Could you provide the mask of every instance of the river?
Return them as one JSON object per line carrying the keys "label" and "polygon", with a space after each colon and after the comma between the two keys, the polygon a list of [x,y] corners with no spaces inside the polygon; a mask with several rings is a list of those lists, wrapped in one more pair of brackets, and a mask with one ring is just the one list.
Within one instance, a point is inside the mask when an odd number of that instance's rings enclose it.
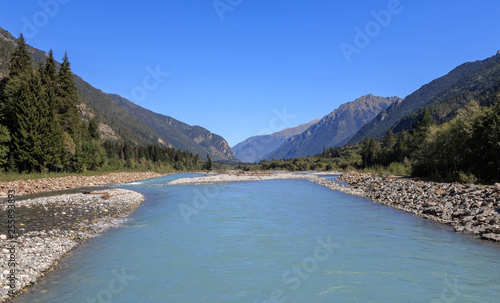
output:
{"label": "river", "polygon": [[26,294],[16,299],[14,303],[37,302],[114,302],[118,303],[195,302],[409,302],[497,302],[500,295],[500,245],[462,235],[445,226],[357,197],[337,192],[305,180],[280,180],[198,185],[163,185],[166,181],[195,174],[179,174],[119,186],[140,192],[146,196],[145,202],[121,227],[110,230],[79,247],[60,263],[59,269],[51,273]]}

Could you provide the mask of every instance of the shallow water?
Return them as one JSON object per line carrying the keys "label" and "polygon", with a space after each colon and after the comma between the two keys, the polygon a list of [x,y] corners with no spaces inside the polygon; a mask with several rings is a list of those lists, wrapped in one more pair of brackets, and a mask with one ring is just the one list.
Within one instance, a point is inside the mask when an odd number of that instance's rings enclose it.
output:
{"label": "shallow water", "polygon": [[279,180],[218,184],[165,186],[164,182],[180,176],[172,176],[120,186],[144,193],[147,199],[123,227],[111,230],[80,247],[61,263],[62,267],[14,302],[312,302],[497,302],[500,292],[500,245],[467,237],[435,223],[356,197],[337,192],[304,180]]}

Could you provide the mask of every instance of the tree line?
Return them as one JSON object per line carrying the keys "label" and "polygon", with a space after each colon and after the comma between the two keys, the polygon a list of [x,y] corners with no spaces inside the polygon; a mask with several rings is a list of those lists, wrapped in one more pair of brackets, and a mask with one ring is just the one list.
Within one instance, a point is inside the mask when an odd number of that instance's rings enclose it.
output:
{"label": "tree line", "polygon": [[98,122],[94,119],[83,119],[80,115],[78,107],[80,103],[67,52],[60,66],[55,60],[51,50],[44,63],[37,63],[32,60],[22,33],[17,41],[17,46],[10,59],[8,76],[0,80],[0,169],[9,172],[83,172],[87,170],[114,169],[128,168],[132,169],[169,170],[198,170],[207,165],[197,155],[187,152],[155,145],[139,146],[128,144],[105,142],[100,137]]}
{"label": "tree line", "polygon": [[493,106],[480,106],[477,101],[472,101],[466,106],[459,110],[456,116],[450,121],[437,125],[433,117],[427,108],[422,111],[418,120],[410,129],[401,131],[396,134],[391,130],[380,140],[373,138],[366,138],[362,143],[340,147],[324,149],[323,153],[315,156],[295,159],[264,161],[254,165],[241,165],[240,169],[251,170],[259,169],[268,170],[284,169],[293,170],[360,170],[383,173],[389,173],[427,178],[440,181],[456,181],[468,183],[475,183],[480,182],[487,183],[500,181],[500,97],[497,93]]}

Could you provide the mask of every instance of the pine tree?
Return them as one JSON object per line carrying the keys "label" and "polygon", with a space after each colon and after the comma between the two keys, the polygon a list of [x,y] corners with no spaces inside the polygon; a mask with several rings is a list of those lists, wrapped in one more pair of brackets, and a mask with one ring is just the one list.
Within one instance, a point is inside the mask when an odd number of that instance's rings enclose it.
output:
{"label": "pine tree", "polygon": [[208,170],[212,170],[212,161],[209,154],[207,154],[207,160],[205,168]]}
{"label": "pine tree", "polygon": [[46,154],[44,161],[45,165],[43,169],[47,168],[52,171],[58,171],[62,169],[64,165],[68,164],[70,151],[65,149],[64,131],[63,130],[60,122],[61,120],[58,111],[58,105],[56,92],[57,88],[56,79],[57,81],[57,71],[54,58],[51,50],[45,65],[46,66],[40,65],[38,71],[43,87],[43,91],[42,102],[38,103],[39,110],[45,114],[41,122],[44,128],[43,129],[42,135],[46,138],[43,143],[43,149]]}
{"label": "pine tree", "polygon": [[409,158],[410,154],[409,143],[409,136],[407,131],[403,131],[399,133],[397,137],[396,142],[394,149],[394,153],[395,159],[399,162],[403,162],[405,158]]}
{"label": "pine tree", "polygon": [[396,140],[393,131],[390,129],[387,134],[384,138],[383,141],[383,145],[384,151],[391,151],[394,147],[396,143]]}
{"label": "pine tree", "polygon": [[42,76],[42,81],[46,94],[48,110],[48,114],[50,118],[50,131],[53,136],[51,140],[54,156],[54,160],[52,164],[51,170],[59,170],[64,167],[68,167],[71,161],[71,157],[75,154],[75,147],[71,137],[67,132],[63,130],[64,124],[60,114],[60,99],[58,95],[59,91],[58,82],[58,73],[55,59],[54,59],[52,50],[49,50],[48,57],[45,63],[45,67],[40,69]]}
{"label": "pine tree", "polygon": [[7,110],[6,105],[6,98],[4,92],[8,81],[8,77],[3,77],[5,78],[0,79],[0,123],[5,123],[5,115]]}
{"label": "pine tree", "polygon": [[88,131],[91,139],[101,140],[100,135],[98,124],[96,120],[95,119],[91,119],[89,122],[89,124]]}
{"label": "pine tree", "polygon": [[4,166],[7,162],[9,153],[9,145],[11,138],[10,133],[7,127],[0,125],[0,166]]}
{"label": "pine tree", "polygon": [[13,122],[11,127],[12,131],[12,153],[20,170],[25,171],[27,170],[31,172],[36,170],[40,170],[44,164],[41,160],[43,158],[42,137],[42,125],[41,121],[43,117],[43,113],[39,111],[38,105],[43,102],[42,85],[40,79],[35,72],[31,72],[30,76],[26,80],[25,85],[20,89],[18,97],[13,101],[14,117]]}
{"label": "pine tree", "polygon": [[394,159],[394,150],[396,143],[396,139],[392,130],[389,130],[386,136],[383,138],[382,143],[382,149],[384,161],[384,165],[389,165]]}
{"label": "pine tree", "polygon": [[11,58],[9,69],[9,75],[6,80],[3,81],[2,86],[2,94],[1,123],[8,127],[11,133],[12,133],[15,116],[14,106],[17,100],[20,96],[20,92],[23,86],[25,86],[28,78],[33,70],[32,61],[28,51],[26,43],[22,34],[18,38],[17,44],[18,44]]}
{"label": "pine tree", "polygon": [[60,164],[61,160],[62,142],[62,133],[55,117],[55,110],[49,106],[50,103],[48,98],[47,87],[43,82],[44,72],[44,68],[41,64],[36,71],[31,71],[23,80],[23,84],[14,99],[10,100],[14,114],[12,119],[11,132],[12,139],[11,152],[17,162],[17,166],[20,170],[32,172],[35,171],[54,170],[56,166]]}
{"label": "pine tree", "polygon": [[22,74],[28,72],[32,69],[32,61],[28,51],[26,42],[22,32],[17,40],[17,47],[12,55],[9,70],[10,72],[8,77],[13,78]]}
{"label": "pine tree", "polygon": [[370,138],[371,139],[365,138],[363,145],[362,159],[365,167],[368,167],[373,165],[378,164],[379,156],[381,152],[381,148],[379,143],[374,137]]}
{"label": "pine tree", "polygon": [[48,54],[49,57],[47,59],[45,63],[44,75],[48,78],[43,80],[50,80],[54,84],[56,83],[58,74],[55,60],[53,56],[53,52],[51,49]]}
{"label": "pine tree", "polygon": [[71,71],[70,64],[67,53],[66,52],[58,76],[58,92],[60,107],[59,113],[63,122],[63,130],[69,133],[77,146],[82,136],[82,125],[77,106],[80,103],[75,82]]}

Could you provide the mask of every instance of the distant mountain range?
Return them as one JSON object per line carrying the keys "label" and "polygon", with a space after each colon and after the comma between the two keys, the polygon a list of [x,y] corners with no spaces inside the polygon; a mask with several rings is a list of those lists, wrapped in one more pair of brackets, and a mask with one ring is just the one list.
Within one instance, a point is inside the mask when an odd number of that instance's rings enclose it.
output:
{"label": "distant mountain range", "polygon": [[310,127],[302,133],[289,138],[278,148],[264,157],[267,159],[284,159],[310,156],[318,154],[322,152],[324,148],[338,147],[343,145],[362,127],[373,119],[378,114],[392,104],[402,100],[397,97],[377,97],[370,94],[359,98],[351,102],[343,104],[331,113],[325,116],[318,122]]}
{"label": "distant mountain range", "polygon": [[[261,150],[275,149],[265,155],[259,155],[259,159],[284,159],[309,156],[321,153],[324,148],[358,143],[368,137],[382,138],[390,130],[396,133],[406,130],[410,130],[420,117],[426,107],[437,123],[444,123],[454,118],[459,110],[473,100],[484,106],[490,106],[500,94],[500,50],[495,56],[482,60],[464,63],[445,75],[424,85],[419,89],[403,99],[395,97],[389,98],[375,97],[371,95],[362,97],[352,102],[344,104],[317,123],[312,125],[302,133],[289,137],[277,149],[275,142],[267,147],[261,147]],[[251,137],[234,147],[240,153],[242,148],[252,142]],[[245,162],[251,162],[256,159],[247,157],[243,154],[240,159]]]}
{"label": "distant mountain range", "polygon": [[236,157],[241,161],[245,163],[251,163],[258,162],[263,159],[267,154],[271,153],[280,147],[285,141],[291,137],[302,133],[310,127],[320,121],[319,118],[308,123],[299,125],[299,126],[282,130],[282,131],[267,135],[254,136],[249,138],[233,147],[233,151]]}
{"label": "distant mountain range", "polygon": [[[191,126],[169,117],[154,113],[116,95],[109,95],[94,87],[75,74],[74,77],[81,103],[79,107],[82,118],[86,120],[96,118],[99,124],[99,129],[104,140],[140,145],[156,144],[196,153],[203,159],[209,154],[213,160],[233,162],[237,161],[227,142],[221,137],[199,126]],[[17,39],[0,27],[0,79],[8,75],[8,66],[12,52],[17,44]],[[44,51],[28,46],[29,50],[34,61],[43,62],[49,57]]]}

